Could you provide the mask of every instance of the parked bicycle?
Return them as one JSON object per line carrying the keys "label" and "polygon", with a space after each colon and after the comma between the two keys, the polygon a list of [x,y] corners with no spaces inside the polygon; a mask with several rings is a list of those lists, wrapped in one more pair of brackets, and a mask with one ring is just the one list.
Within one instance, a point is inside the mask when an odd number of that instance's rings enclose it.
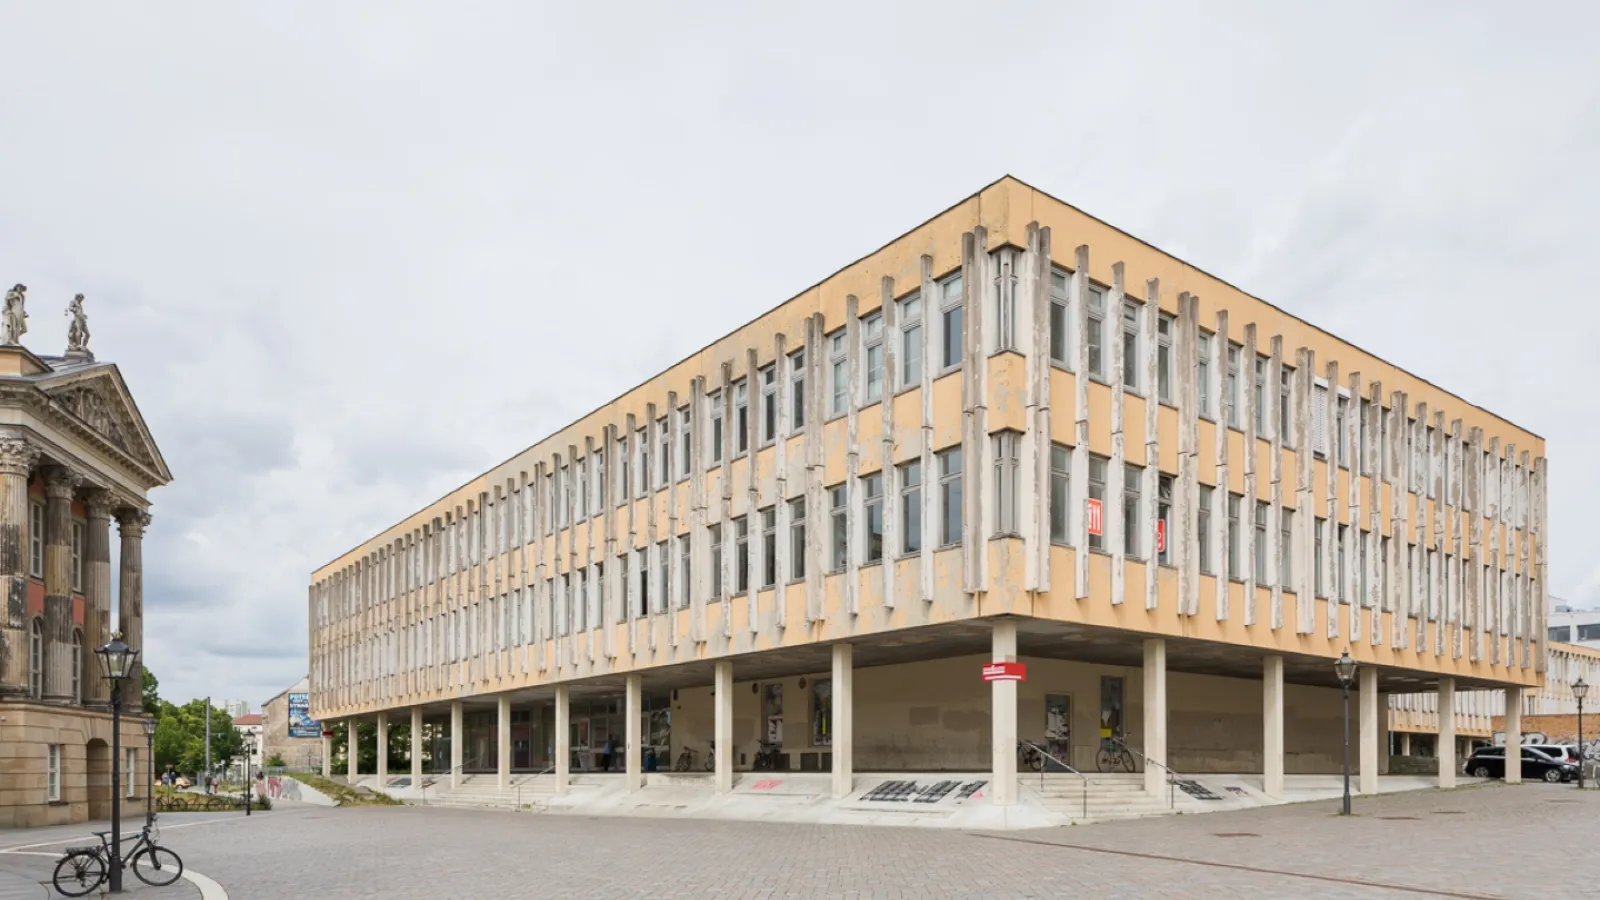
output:
{"label": "parked bicycle", "polygon": [[[687,772],[693,769],[695,753],[691,748],[685,746],[676,759],[673,766],[675,772]],[[704,765],[705,771],[712,771],[715,765],[714,742],[709,742],[708,753]]]}
{"label": "parked bicycle", "polygon": [[1133,755],[1123,741],[1114,737],[1101,738],[1099,749],[1096,755],[1096,764],[1099,771],[1103,773],[1108,773],[1120,770],[1131,772],[1135,772],[1135,765]]}
{"label": "parked bicycle", "polygon": [[753,766],[754,771],[775,771],[779,769],[780,755],[778,744],[763,741],[754,757]]}
{"label": "parked bicycle", "polygon": [[1027,741],[1018,741],[1017,749],[1018,757],[1018,770],[1029,769],[1035,771],[1043,771],[1045,764],[1045,757],[1039,748]]}
{"label": "parked bicycle", "polygon": [[[58,862],[53,873],[53,884],[57,892],[68,897],[84,896],[95,890],[108,878],[111,864],[110,831],[93,833],[100,839],[100,846],[69,848]],[[131,869],[140,880],[152,886],[169,886],[181,876],[183,869],[182,859],[173,850],[157,845],[157,835],[153,816],[137,836],[125,837],[123,841],[133,841],[133,848],[119,860],[122,870]]]}

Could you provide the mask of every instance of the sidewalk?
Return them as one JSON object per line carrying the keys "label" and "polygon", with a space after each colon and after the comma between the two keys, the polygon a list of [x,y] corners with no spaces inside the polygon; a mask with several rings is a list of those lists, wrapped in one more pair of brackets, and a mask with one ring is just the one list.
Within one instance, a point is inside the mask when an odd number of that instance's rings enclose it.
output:
{"label": "sidewalk", "polygon": [[[60,854],[43,848],[37,851],[0,852],[0,900],[44,900],[57,896],[49,887],[56,862]],[[124,871],[123,896],[153,900],[157,897],[179,900],[199,900],[202,896],[200,889],[187,879],[180,879],[168,887],[156,888],[141,881],[130,871]]]}

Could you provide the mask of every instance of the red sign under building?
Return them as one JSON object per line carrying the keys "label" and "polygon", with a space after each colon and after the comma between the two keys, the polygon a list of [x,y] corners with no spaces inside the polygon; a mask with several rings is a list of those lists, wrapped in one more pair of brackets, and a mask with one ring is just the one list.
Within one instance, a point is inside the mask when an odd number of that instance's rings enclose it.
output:
{"label": "red sign under building", "polygon": [[983,665],[982,671],[983,680],[987,682],[1002,681],[1024,681],[1026,677],[1026,665],[1021,662],[996,662]]}
{"label": "red sign under building", "polygon": [[1102,503],[1099,499],[1089,498],[1087,504],[1088,534],[1098,536],[1102,535]]}
{"label": "red sign under building", "polygon": [[1156,549],[1157,553],[1163,553],[1166,549],[1166,520],[1158,519],[1156,523]]}

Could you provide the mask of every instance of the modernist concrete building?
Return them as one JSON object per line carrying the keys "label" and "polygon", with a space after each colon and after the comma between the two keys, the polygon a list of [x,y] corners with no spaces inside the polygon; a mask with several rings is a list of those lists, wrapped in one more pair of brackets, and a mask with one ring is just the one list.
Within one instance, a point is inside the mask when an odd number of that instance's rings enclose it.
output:
{"label": "modernist concrete building", "polygon": [[[97,361],[85,346],[87,331],[64,356],[38,356],[18,345],[21,299],[7,302],[6,344],[0,348],[0,578],[6,586],[6,615],[0,623],[0,827],[62,824],[109,816],[112,789],[124,791],[126,811],[142,813],[149,782],[146,740],[140,721],[142,675],[135,670],[123,692],[124,708],[134,714],[122,718],[123,787],[112,785],[110,689],[93,652],[120,630],[129,646],[143,650],[142,537],[149,522],[147,492],[172,478],[115,364]],[[112,610],[111,521],[116,519],[120,534],[119,604]]]}
{"label": "modernist concrete building", "polygon": [[313,713],[325,720],[377,719],[449,724],[443,771],[552,771],[559,791],[577,768],[614,768],[635,789],[652,765],[710,760],[715,791],[755,764],[832,772],[836,796],[855,791],[857,770],[987,772],[994,805],[1016,801],[1018,740],[1041,741],[1061,762],[1090,770],[1106,737],[1127,741],[1154,792],[1167,772],[1257,772],[1266,794],[1282,793],[1284,774],[1339,771],[1342,703],[1333,663],[1346,650],[1357,660],[1360,787],[1373,790],[1385,755],[1387,694],[1438,692],[1440,732],[1450,733],[1455,690],[1505,689],[1515,709],[1545,668],[1546,465],[1542,438],[1010,177],[992,184],[312,572],[308,603]]}

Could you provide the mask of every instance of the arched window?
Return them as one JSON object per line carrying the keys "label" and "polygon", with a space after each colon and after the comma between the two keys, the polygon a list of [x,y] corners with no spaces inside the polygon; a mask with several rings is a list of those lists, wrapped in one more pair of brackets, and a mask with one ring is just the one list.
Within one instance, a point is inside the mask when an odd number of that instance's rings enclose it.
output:
{"label": "arched window", "polygon": [[40,699],[42,695],[43,632],[42,621],[38,618],[34,618],[31,623],[30,640],[29,671],[29,684],[30,696],[34,699]]}
{"label": "arched window", "polygon": [[81,686],[83,660],[82,651],[82,634],[80,630],[74,628],[71,639],[71,656],[72,670],[71,691],[72,703],[81,704],[83,700]]}

